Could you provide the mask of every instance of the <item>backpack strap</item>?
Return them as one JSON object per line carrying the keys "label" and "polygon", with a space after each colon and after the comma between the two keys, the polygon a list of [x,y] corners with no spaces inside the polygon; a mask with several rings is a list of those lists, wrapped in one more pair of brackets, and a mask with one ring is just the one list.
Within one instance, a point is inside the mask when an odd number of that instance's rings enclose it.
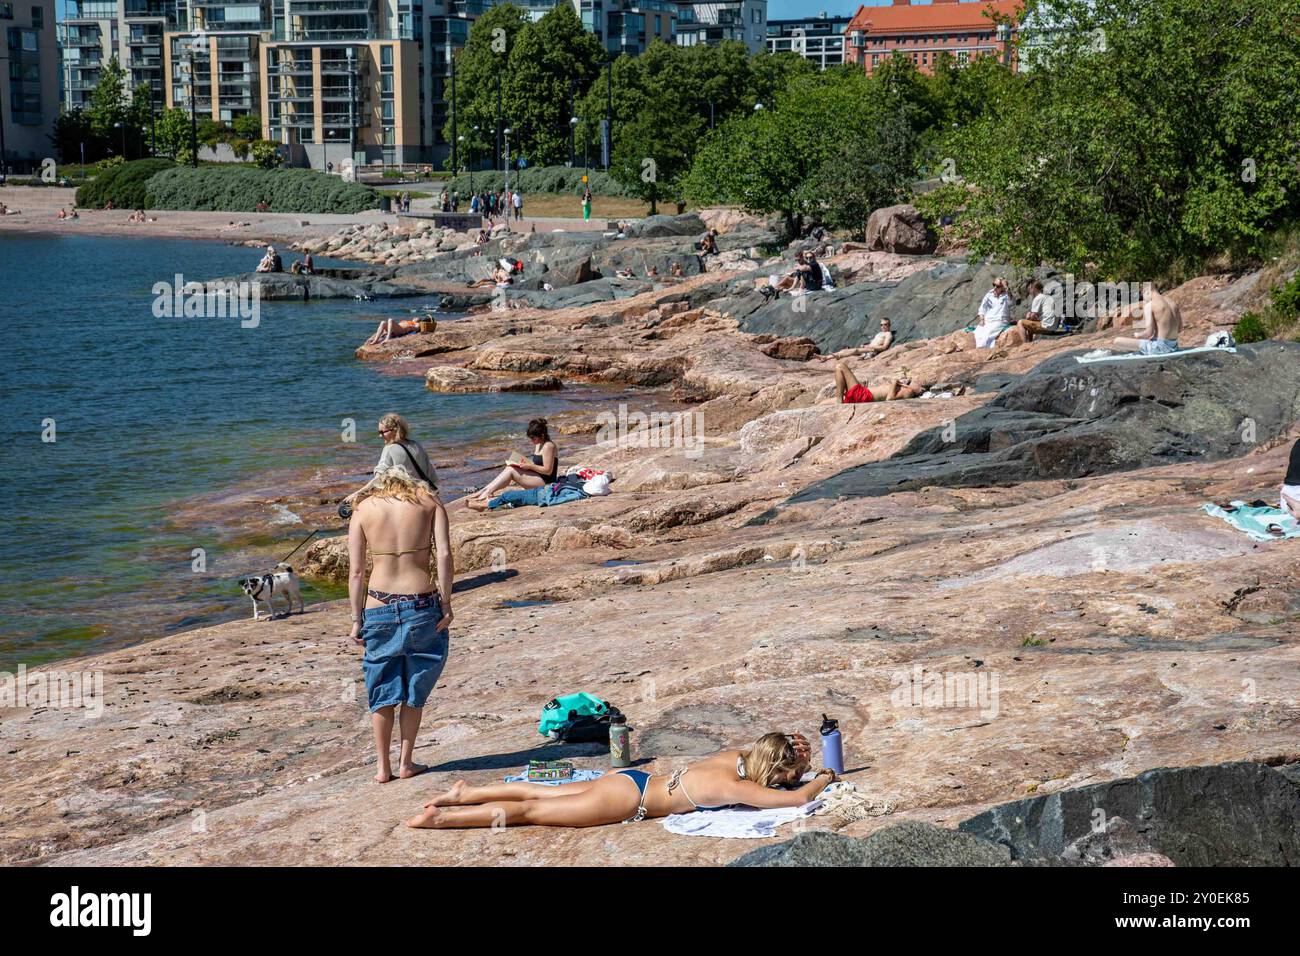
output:
{"label": "backpack strap", "polygon": [[406,454],[412,465],[420,478],[428,484],[435,490],[437,489],[436,482],[432,481],[425,473],[412,453],[403,441],[396,442]]}

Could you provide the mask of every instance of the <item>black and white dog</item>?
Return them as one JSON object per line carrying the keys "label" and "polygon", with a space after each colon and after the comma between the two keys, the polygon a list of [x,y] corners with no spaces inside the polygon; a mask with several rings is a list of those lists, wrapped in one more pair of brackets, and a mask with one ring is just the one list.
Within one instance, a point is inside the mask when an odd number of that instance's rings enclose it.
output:
{"label": "black and white dog", "polygon": [[272,573],[240,579],[242,589],[254,603],[254,620],[260,620],[259,601],[268,604],[268,617],[272,619],[276,616],[273,603],[276,596],[283,595],[288,602],[287,614],[291,613],[295,597],[299,605],[299,613],[303,613],[304,605],[299,592],[299,579],[293,570],[289,565],[281,563],[276,566]]}

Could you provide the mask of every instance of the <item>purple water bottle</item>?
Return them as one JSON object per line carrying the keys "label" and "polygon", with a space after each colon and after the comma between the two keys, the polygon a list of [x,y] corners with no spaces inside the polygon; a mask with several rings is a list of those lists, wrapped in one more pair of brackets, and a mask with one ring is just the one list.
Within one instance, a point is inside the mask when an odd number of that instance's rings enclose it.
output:
{"label": "purple water bottle", "polygon": [[825,768],[833,770],[837,774],[843,774],[843,759],[841,734],[838,728],[838,721],[830,718],[823,714],[823,722],[820,729],[822,748],[822,763]]}

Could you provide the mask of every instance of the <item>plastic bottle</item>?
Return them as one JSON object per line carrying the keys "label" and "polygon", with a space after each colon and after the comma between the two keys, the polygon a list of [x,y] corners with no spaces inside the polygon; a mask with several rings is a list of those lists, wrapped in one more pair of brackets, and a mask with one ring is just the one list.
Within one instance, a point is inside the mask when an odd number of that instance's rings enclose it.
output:
{"label": "plastic bottle", "polygon": [[838,728],[838,721],[830,718],[823,714],[823,722],[820,729],[822,748],[822,763],[825,768],[833,770],[838,774],[843,774],[843,758],[841,733]]}

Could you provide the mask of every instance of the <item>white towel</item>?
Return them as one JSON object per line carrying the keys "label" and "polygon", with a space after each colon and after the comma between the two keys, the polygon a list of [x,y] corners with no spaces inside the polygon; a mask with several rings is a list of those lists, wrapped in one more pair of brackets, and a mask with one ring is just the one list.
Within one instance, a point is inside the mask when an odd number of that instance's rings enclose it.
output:
{"label": "white towel", "polygon": [[821,800],[815,800],[798,807],[767,809],[739,806],[674,814],[662,819],[663,827],[670,832],[680,835],[725,838],[756,839],[776,836],[776,828],[813,814],[821,805]]}
{"label": "white towel", "polygon": [[1202,346],[1197,348],[1183,349],[1174,352],[1154,355],[1145,355],[1138,353],[1125,353],[1093,358],[1089,358],[1085,356],[1077,356],[1076,361],[1081,364],[1089,364],[1099,362],[1144,360],[1167,359],[1200,353],[1217,352],[1236,353],[1237,349],[1229,347],[1227,348]]}

